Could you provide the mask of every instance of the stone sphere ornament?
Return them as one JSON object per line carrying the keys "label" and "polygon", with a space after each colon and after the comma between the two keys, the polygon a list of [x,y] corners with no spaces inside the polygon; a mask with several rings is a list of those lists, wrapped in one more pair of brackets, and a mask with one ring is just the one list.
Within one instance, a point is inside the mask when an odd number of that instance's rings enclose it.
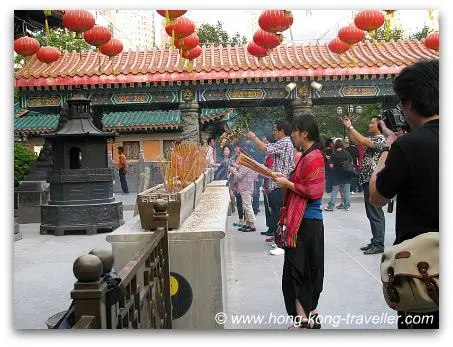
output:
{"label": "stone sphere ornament", "polygon": [[168,202],[162,199],[159,199],[154,202],[154,210],[157,212],[164,212],[167,210]]}
{"label": "stone sphere ornament", "polygon": [[87,254],[89,255],[84,255],[77,258],[74,263],[73,268],[73,272],[78,281],[83,282],[94,282],[98,280],[101,276],[103,271],[103,267],[101,259],[97,255]]}
{"label": "stone sphere ornament", "polygon": [[95,248],[89,252],[89,254],[97,256],[101,261],[103,266],[103,273],[109,273],[111,270],[113,266],[114,262],[114,257],[112,251],[111,251],[107,249],[99,248]]}

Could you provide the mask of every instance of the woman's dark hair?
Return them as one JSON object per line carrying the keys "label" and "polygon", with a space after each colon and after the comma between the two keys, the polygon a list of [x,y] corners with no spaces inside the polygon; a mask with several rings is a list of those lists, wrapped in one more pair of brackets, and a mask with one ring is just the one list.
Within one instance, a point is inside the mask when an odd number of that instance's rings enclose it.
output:
{"label": "woman's dark hair", "polygon": [[343,141],[341,139],[337,139],[335,142],[334,147],[336,149],[340,148],[344,149],[345,147]]}
{"label": "woman's dark hair", "polygon": [[429,117],[439,114],[439,60],[435,59],[436,60],[422,60],[403,69],[395,79],[393,83],[393,88],[396,94],[403,104],[410,102],[418,114],[423,117]]}
{"label": "woman's dark hair", "polygon": [[382,133],[383,133],[383,130],[381,126],[379,116],[373,116],[372,115],[371,120],[374,119],[376,119],[377,123],[378,130]]}
{"label": "woman's dark hair", "polygon": [[286,136],[290,136],[291,134],[291,126],[288,121],[287,121],[283,119],[279,119],[274,123],[278,131],[283,131]]}
{"label": "woman's dark hair", "polygon": [[306,131],[307,131],[309,140],[314,141],[320,144],[320,135],[318,125],[313,115],[311,114],[302,114],[304,115],[297,116],[294,118],[293,125],[293,130],[297,130],[301,132]]}
{"label": "woman's dark hair", "polygon": [[229,150],[231,154],[231,148],[227,145],[226,145],[222,148],[224,151],[227,147]]}
{"label": "woman's dark hair", "polygon": [[328,148],[330,145],[331,144],[333,143],[333,139],[329,138],[325,140],[324,147]]}

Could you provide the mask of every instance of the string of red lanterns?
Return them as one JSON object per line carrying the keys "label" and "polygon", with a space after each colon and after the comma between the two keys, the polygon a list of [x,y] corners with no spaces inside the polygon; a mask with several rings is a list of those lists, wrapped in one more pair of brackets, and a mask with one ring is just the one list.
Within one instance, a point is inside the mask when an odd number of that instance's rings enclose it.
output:
{"label": "string of red lanterns", "polygon": [[288,29],[293,23],[293,17],[291,11],[283,10],[266,10],[261,14],[259,18],[258,23],[261,29],[267,32],[278,34],[280,34],[284,31]]}
{"label": "string of red lanterns", "polygon": [[385,17],[382,11],[378,10],[365,10],[357,13],[354,19],[354,23],[357,28],[364,31],[369,32],[369,33],[375,31],[383,25],[385,21]]}
{"label": "string of red lanterns", "polygon": [[424,41],[425,46],[430,49],[438,51],[439,49],[439,32],[434,32],[427,35]]}
{"label": "string of red lanterns", "polygon": [[95,19],[93,15],[89,12],[85,10],[69,10],[64,13],[63,19],[63,24],[65,28],[76,33],[76,38],[82,39],[82,33],[83,33],[93,28],[95,24]]}

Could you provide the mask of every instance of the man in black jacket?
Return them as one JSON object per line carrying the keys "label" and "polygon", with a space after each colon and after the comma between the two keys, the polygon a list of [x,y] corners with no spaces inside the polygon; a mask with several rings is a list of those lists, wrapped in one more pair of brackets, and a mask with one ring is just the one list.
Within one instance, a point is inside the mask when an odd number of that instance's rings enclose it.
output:
{"label": "man in black jacket", "polygon": [[[397,77],[394,82],[394,90],[400,101],[399,105],[412,131],[398,138],[395,133],[385,127],[385,123],[381,121],[386,138],[386,142],[377,166],[370,180],[370,202],[377,206],[383,206],[396,195],[397,199],[396,210],[395,245],[424,233],[439,231],[439,60],[433,60],[419,62],[404,69]],[[413,322],[413,328],[439,328],[439,311],[422,315],[409,312]],[[398,328],[408,328],[403,312],[399,312]],[[434,318],[421,321],[419,316]]]}

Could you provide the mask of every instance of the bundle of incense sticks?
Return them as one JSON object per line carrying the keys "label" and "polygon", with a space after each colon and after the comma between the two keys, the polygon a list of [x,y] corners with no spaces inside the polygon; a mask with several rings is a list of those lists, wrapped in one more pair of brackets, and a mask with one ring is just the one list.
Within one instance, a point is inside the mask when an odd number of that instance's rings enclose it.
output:
{"label": "bundle of incense sticks", "polygon": [[238,156],[238,160],[239,164],[243,165],[248,168],[254,171],[263,176],[268,177],[273,179],[277,177],[270,169],[261,164],[260,164],[251,158],[242,153]]}

